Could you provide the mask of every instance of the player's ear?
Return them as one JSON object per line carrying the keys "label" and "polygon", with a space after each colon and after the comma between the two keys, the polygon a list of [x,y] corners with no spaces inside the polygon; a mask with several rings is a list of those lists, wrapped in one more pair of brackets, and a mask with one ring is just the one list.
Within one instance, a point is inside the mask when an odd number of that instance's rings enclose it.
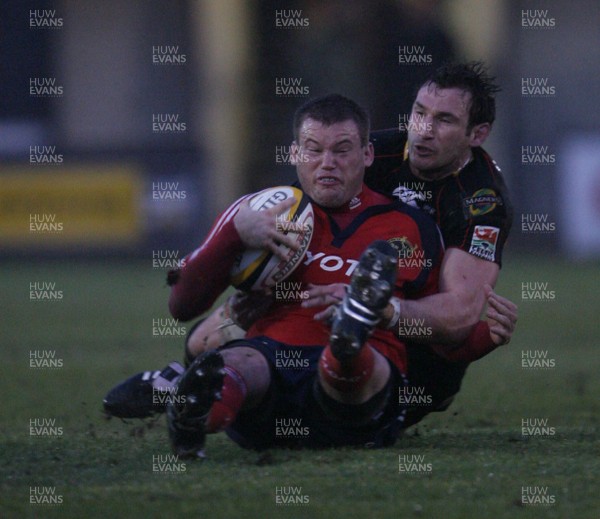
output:
{"label": "player's ear", "polygon": [[367,145],[368,146],[364,146],[364,155],[365,167],[367,167],[371,166],[374,160],[374,148],[373,143],[369,141]]}
{"label": "player's ear", "polygon": [[482,145],[488,137],[491,131],[491,123],[482,123],[472,127],[469,137],[470,137],[470,147],[477,147]]}

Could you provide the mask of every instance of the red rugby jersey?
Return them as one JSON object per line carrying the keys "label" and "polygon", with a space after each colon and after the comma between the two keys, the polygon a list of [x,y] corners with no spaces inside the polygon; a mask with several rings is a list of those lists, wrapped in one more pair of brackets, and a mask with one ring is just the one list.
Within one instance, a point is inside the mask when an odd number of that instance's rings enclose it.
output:
{"label": "red rugby jersey", "polygon": [[[308,284],[348,283],[362,253],[373,240],[386,239],[399,250],[399,268],[395,295],[401,298],[418,298],[437,293],[438,287],[439,267],[443,253],[439,232],[431,217],[419,210],[363,186],[363,191],[346,205],[336,209],[324,209],[313,203],[315,218],[313,237],[304,261],[286,280],[274,288],[275,303],[267,315],[255,323],[248,332],[247,337],[263,335],[290,345],[327,345],[329,336],[328,328],[312,317],[323,308],[301,308],[302,294]],[[169,274],[169,283],[172,289],[169,305],[172,315],[182,321],[197,317],[210,308],[216,299],[227,287],[234,256],[245,248],[232,222],[243,196],[219,217],[203,244],[185,258],[184,267]],[[405,347],[391,331],[377,329],[368,341],[401,370],[406,371]]]}
{"label": "red rugby jersey", "polygon": [[[315,226],[312,240],[303,263],[284,281],[274,288],[275,303],[271,311],[250,328],[246,337],[263,335],[290,345],[328,345],[329,329],[312,317],[325,307],[301,308],[302,292],[310,284],[349,283],[360,256],[370,243],[378,239],[388,240],[398,249],[400,258],[395,295],[401,298],[418,298],[437,293],[439,268],[443,251],[438,230],[432,219],[421,211],[375,192],[364,186],[360,195],[341,208],[333,210],[322,208],[313,203],[315,214]],[[392,331],[377,329],[368,341],[371,345],[395,364],[403,372],[406,368],[406,357],[403,345]]]}

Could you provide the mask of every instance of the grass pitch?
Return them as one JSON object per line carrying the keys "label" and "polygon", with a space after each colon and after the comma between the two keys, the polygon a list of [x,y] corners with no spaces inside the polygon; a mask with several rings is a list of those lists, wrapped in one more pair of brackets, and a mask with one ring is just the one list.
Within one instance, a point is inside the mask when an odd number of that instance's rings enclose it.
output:
{"label": "grass pitch", "polygon": [[[3,457],[0,517],[132,518],[187,517],[236,518],[395,518],[399,517],[448,518],[597,518],[600,512],[600,468],[598,439],[600,374],[597,332],[600,296],[595,285],[600,273],[598,265],[575,265],[532,258],[507,258],[498,289],[519,304],[519,324],[513,342],[470,367],[460,395],[447,412],[429,416],[393,447],[381,450],[340,449],[319,451],[273,450],[263,454],[242,450],[222,435],[208,437],[206,461],[178,463],[169,473],[154,469],[170,455],[163,418],[149,425],[102,419],[101,398],[112,385],[141,369],[159,368],[182,355],[181,337],[153,337],[153,319],[169,319],[166,304],[168,294],[163,271],[153,270],[149,262],[114,263],[74,262],[4,263],[1,270],[0,329],[2,352],[0,447]],[[546,289],[554,292],[554,299],[522,301],[522,283],[548,282]],[[56,299],[31,301],[30,283],[53,282]],[[522,366],[523,351],[554,361],[546,368],[527,369]],[[31,357],[53,357],[54,367],[31,368]],[[541,420],[535,435],[523,435],[523,420]],[[277,504],[277,495],[296,495],[300,504]],[[401,468],[399,456],[418,462]]]}

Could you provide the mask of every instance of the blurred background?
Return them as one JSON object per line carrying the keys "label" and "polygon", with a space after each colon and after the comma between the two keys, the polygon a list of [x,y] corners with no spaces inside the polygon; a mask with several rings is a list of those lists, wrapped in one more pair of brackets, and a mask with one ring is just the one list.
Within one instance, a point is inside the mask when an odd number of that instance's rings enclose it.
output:
{"label": "blurred background", "polygon": [[132,256],[179,259],[200,242],[217,213],[243,193],[294,180],[295,172],[288,158],[293,110],[308,98],[333,91],[348,95],[370,109],[374,129],[398,126],[408,115],[416,88],[434,68],[451,59],[484,60],[504,90],[497,97],[498,119],[486,147],[504,171],[516,210],[509,250],[588,259],[600,256],[600,134],[597,117],[600,100],[600,4],[595,0],[564,1],[506,0],[300,0],[287,2],[271,0],[41,0],[34,2],[4,0],[1,7],[0,116],[0,251],[3,256]]}

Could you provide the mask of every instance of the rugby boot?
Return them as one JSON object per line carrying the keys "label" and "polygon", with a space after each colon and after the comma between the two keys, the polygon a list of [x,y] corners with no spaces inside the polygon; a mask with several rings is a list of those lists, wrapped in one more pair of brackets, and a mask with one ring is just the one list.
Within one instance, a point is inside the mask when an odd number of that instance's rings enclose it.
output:
{"label": "rugby boot", "polygon": [[358,353],[381,319],[382,314],[392,295],[397,273],[398,254],[395,248],[386,241],[380,240],[374,242],[364,251],[352,276],[350,285],[341,303],[337,308],[333,317],[330,338],[330,346],[333,354],[340,362],[353,357]]}
{"label": "rugby boot", "polygon": [[205,425],[211,407],[214,402],[221,399],[221,395],[225,374],[223,357],[219,352],[213,350],[198,356],[178,381],[174,398],[167,405],[167,420],[170,440],[173,452],[182,458],[203,458],[206,432]]}
{"label": "rugby boot", "polygon": [[103,400],[104,411],[107,415],[122,418],[145,418],[165,412],[167,402],[174,391],[177,380],[184,371],[183,366],[177,362],[171,362],[168,366],[159,371],[145,371],[132,376],[109,391]]}

